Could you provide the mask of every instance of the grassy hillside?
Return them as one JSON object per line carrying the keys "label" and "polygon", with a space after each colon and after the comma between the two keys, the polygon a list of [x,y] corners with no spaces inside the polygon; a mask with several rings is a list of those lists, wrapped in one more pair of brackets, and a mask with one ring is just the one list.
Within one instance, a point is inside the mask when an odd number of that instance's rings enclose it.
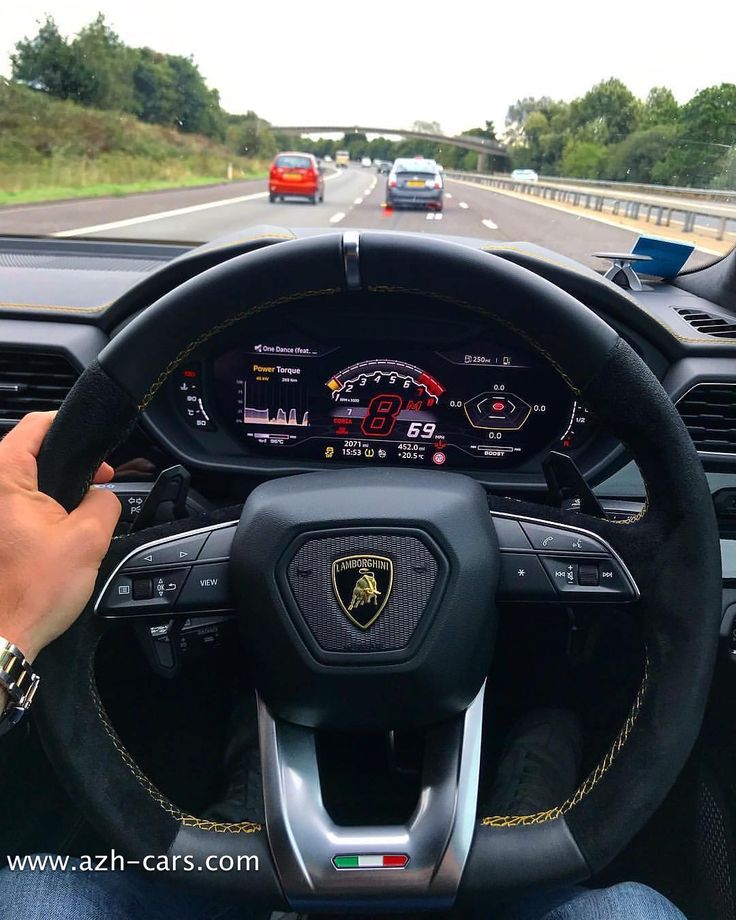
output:
{"label": "grassy hillside", "polygon": [[264,174],[264,163],[234,155],[228,148],[206,137],[180,133],[173,129],[143,123],[128,115],[86,108],[70,101],[57,100],[42,93],[0,79],[0,204],[5,204],[94,195],[123,194],[134,191],[222,181],[226,180],[228,163],[233,163],[233,179],[257,177]]}

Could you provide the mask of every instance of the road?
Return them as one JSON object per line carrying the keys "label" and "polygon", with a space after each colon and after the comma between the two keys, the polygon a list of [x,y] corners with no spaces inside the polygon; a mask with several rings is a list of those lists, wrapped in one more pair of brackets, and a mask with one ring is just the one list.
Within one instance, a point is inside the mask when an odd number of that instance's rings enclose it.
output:
{"label": "road", "polygon": [[[368,169],[354,166],[327,177],[324,203],[316,204],[294,200],[272,204],[268,201],[265,179],[207,187],[171,190],[122,197],[89,199],[0,208],[0,234],[37,235],[199,243],[262,224],[292,227],[357,228],[412,231],[484,238],[490,242],[528,241],[562,253],[600,270],[602,263],[590,255],[597,250],[629,251],[638,234],[594,218],[570,213],[447,179],[444,213],[438,214],[415,211],[396,211],[383,208],[385,178]],[[712,255],[696,251],[689,265],[712,262]]]}

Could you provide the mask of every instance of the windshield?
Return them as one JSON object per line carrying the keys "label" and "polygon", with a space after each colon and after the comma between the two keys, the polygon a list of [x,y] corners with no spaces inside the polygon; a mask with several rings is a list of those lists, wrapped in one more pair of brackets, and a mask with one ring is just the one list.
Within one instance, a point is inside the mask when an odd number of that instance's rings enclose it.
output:
{"label": "windshield", "polygon": [[309,169],[312,164],[310,159],[306,156],[292,155],[278,155],[274,161],[274,166],[278,168],[293,169]]}
{"label": "windshield", "polygon": [[[473,5],[462,18],[438,3],[421,7],[307,9],[292,0],[274,6],[213,1],[204,8],[165,0],[153,5],[137,0],[29,0],[0,7],[0,234],[200,243],[240,235],[251,226],[382,229],[474,238],[499,247],[529,243],[601,271],[609,266],[598,252],[642,252],[666,243],[675,264],[696,269],[729,252],[736,241],[736,91],[733,73],[732,29],[724,28],[724,6],[707,0],[684,28],[678,17],[626,0],[617,7],[615,39],[593,20],[583,0],[568,0],[549,22],[543,9]],[[441,174],[440,181],[421,187],[395,181],[402,172]],[[271,166],[307,173],[280,177]]]}

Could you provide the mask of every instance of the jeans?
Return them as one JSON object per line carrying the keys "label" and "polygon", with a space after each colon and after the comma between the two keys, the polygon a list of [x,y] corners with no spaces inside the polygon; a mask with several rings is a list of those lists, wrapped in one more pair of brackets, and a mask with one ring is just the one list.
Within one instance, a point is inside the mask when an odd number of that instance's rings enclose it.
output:
{"label": "jeans", "polygon": [[[218,902],[195,895],[183,888],[171,886],[134,871],[109,872],[11,871],[5,868],[0,873],[0,920],[255,920],[255,914],[246,908]],[[685,920],[684,915],[665,898],[646,886],[635,883],[623,883],[605,889],[593,890],[573,886],[533,894],[507,906],[489,920]]]}
{"label": "jeans", "polygon": [[603,889],[588,889],[577,886],[569,886],[548,891],[534,893],[506,906],[501,912],[497,920],[685,920],[684,915],[667,899],[652,889],[639,883],[625,882]]}

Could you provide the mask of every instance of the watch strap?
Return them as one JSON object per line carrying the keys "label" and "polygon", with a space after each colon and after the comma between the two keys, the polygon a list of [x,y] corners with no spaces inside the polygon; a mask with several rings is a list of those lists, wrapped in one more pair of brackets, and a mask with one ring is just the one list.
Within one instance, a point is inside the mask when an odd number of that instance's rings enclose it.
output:
{"label": "watch strap", "polygon": [[34,671],[30,663],[19,648],[4,638],[0,636],[0,686],[6,691],[8,699],[4,710],[0,716],[0,736],[20,721],[30,707],[41,679]]}

